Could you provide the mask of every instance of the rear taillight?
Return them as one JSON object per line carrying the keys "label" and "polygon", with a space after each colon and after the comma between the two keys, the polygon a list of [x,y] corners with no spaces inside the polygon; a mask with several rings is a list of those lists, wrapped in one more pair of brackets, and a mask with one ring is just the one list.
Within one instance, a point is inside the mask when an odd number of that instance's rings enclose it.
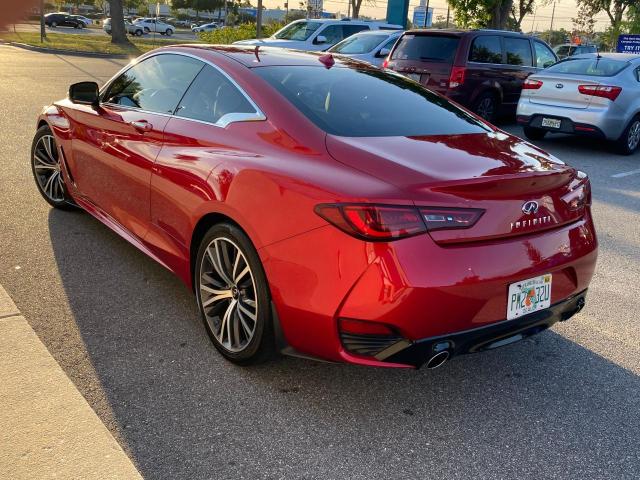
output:
{"label": "rear taillight", "polygon": [[543,84],[543,82],[538,80],[530,79],[526,79],[523,84],[523,89],[528,90],[536,90],[541,88]]}
{"label": "rear taillight", "polygon": [[382,64],[382,68],[384,69],[388,68],[389,60],[390,59],[386,58],[385,59]]}
{"label": "rear taillight", "polygon": [[427,207],[420,209],[428,230],[429,231],[448,229],[470,228],[477,222],[484,212],[484,210],[478,209],[446,208]]}
{"label": "rear taillight", "polygon": [[579,85],[578,88],[579,92],[582,94],[599,97],[606,98],[614,102],[621,92],[622,88],[617,86],[597,85]]}
{"label": "rear taillight", "polygon": [[454,66],[451,70],[449,81],[449,88],[456,88],[463,85],[465,79],[466,69],[465,67],[458,67]]}
{"label": "rear taillight", "polygon": [[575,184],[570,187],[570,191],[561,198],[568,206],[570,210],[578,211],[583,209],[585,207],[591,205],[591,188],[589,179],[583,172],[579,172],[578,178]]}
{"label": "rear taillight", "polygon": [[369,241],[390,241],[413,236],[434,230],[468,228],[474,225],[485,211],[478,209],[444,208],[434,207],[421,207],[362,204],[322,204],[315,207],[317,214],[344,232],[354,237]]}

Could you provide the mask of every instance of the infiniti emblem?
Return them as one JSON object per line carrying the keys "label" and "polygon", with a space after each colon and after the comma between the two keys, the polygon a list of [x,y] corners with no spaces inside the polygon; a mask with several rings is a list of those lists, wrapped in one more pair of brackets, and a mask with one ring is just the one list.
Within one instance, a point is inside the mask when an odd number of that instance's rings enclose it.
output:
{"label": "infiniti emblem", "polygon": [[525,203],[524,203],[522,207],[522,209],[523,213],[528,215],[531,214],[535,214],[538,210],[539,206],[537,202],[535,201],[529,201]]}
{"label": "infiniti emblem", "polygon": [[555,86],[556,88],[561,89],[565,86],[561,83],[557,83]]}

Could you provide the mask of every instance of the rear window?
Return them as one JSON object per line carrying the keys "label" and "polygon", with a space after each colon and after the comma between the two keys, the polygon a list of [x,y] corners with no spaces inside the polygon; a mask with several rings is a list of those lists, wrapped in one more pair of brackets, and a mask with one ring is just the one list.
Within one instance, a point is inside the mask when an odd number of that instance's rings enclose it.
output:
{"label": "rear window", "polygon": [[259,67],[252,70],[263,78],[317,126],[326,132],[334,135],[352,137],[398,136],[452,135],[487,132],[490,128],[448,101],[400,75],[376,69],[354,69],[341,67],[325,68],[320,65],[291,67],[283,66]]}
{"label": "rear window", "polygon": [[628,62],[614,59],[600,57],[582,58],[572,58],[570,57],[548,68],[547,71],[556,73],[571,74],[589,76],[612,76],[616,75],[624,69],[628,64]]}
{"label": "rear window", "polygon": [[363,54],[371,51],[387,38],[387,35],[383,34],[378,35],[370,34],[365,35],[356,35],[349,37],[330,49],[329,51],[346,54]]}
{"label": "rear window", "polygon": [[452,63],[458,46],[459,41],[458,37],[438,35],[422,35],[406,34],[401,37],[392,55],[392,60],[418,60],[434,62]]}

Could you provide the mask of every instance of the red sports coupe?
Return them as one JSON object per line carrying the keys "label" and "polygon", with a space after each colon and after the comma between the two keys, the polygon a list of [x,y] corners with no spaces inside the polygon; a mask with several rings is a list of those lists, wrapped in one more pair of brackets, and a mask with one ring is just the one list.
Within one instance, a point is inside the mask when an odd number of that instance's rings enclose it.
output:
{"label": "red sports coupe", "polygon": [[523,339],[575,314],[582,308],[596,262],[597,242],[590,210],[591,194],[587,176],[534,146],[508,134],[407,78],[351,60],[322,54],[253,47],[188,45],[162,48],[141,56],[101,88],[89,81],[70,86],[69,98],[45,108],[38,120],[31,156],[34,177],[41,194],[54,208],[83,208],[178,276],[194,290],[206,329],[215,347],[229,360],[246,365],[266,358],[274,351],[326,360],[385,367],[437,367],[454,355],[491,349]]}

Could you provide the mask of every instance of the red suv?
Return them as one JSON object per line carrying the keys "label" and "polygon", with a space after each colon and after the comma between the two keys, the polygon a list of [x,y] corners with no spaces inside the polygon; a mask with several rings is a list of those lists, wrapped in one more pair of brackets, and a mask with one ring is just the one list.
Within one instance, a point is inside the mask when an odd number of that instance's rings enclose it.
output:
{"label": "red suv", "polygon": [[538,39],[515,32],[496,30],[410,30],[403,34],[393,48],[384,66],[403,74],[431,89],[448,97],[469,108],[487,120],[492,120],[500,113],[514,113],[521,93],[523,81],[531,74],[549,66],[557,61],[556,55],[546,43]]}

